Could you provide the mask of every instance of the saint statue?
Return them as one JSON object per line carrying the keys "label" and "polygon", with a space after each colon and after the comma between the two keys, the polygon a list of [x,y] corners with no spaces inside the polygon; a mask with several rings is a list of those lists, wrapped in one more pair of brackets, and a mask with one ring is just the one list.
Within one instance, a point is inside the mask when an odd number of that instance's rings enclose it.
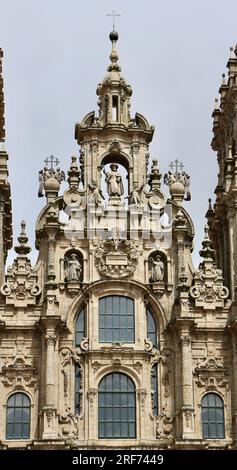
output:
{"label": "saint statue", "polygon": [[77,258],[77,256],[76,254],[72,254],[69,259],[66,259],[67,273],[67,280],[70,282],[78,282],[80,281],[81,271],[81,265]]}
{"label": "saint statue", "polygon": [[163,281],[164,279],[164,264],[162,260],[160,255],[158,255],[154,258],[152,258],[151,275],[151,280],[152,282],[156,282]]}
{"label": "saint statue", "polygon": [[119,197],[123,195],[124,191],[123,183],[122,181],[122,177],[118,171],[117,172],[118,166],[118,165],[114,163],[113,162],[110,166],[110,171],[106,173],[104,169],[105,179],[105,180],[107,184],[107,191],[109,195],[110,196],[114,196]]}

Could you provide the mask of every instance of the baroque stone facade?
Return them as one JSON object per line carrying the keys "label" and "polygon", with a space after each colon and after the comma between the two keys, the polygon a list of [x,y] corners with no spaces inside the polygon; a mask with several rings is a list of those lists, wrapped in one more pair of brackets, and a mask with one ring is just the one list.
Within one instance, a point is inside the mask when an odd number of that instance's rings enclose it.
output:
{"label": "baroque stone facade", "polygon": [[162,177],[156,160],[150,161],[149,146],[155,130],[141,114],[130,115],[130,99],[133,91],[121,74],[116,46],[118,35],[114,30],[110,35],[112,50],[107,74],[97,89],[99,113],[91,112],[75,127],[75,137],[80,148],[80,157],[73,156],[67,174],[67,189],[59,196],[61,182],[66,178],[52,156],[39,174],[39,196],[47,199],[36,223],[36,244],[39,254],[36,266],[31,265],[26,227],[23,220],[14,263],[6,269],[6,254],[12,243],[10,189],[7,179],[7,154],[3,145],[5,139],[3,81],[0,61],[0,248],[0,279],[1,285],[0,308],[0,448],[43,449],[109,449],[113,448],[142,449],[176,449],[237,448],[237,313],[236,309],[237,269],[236,235],[237,231],[237,149],[237,51],[232,51],[228,64],[229,76],[220,89],[221,101],[214,111],[213,148],[218,153],[219,177],[214,208],[209,204],[203,246],[200,252],[203,259],[197,271],[192,262],[194,226],[183,205],[190,200],[189,178],[178,161],[172,163],[163,181],[169,186],[170,198],[166,199],[161,186]]}

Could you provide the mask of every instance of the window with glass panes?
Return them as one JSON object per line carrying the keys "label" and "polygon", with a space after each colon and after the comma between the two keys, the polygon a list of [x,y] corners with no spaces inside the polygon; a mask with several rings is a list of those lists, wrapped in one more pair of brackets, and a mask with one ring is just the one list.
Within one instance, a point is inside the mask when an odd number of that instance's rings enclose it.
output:
{"label": "window with glass panes", "polygon": [[99,299],[99,342],[134,342],[134,303],[133,299],[127,297],[121,296],[107,296]]}
{"label": "window with glass panes", "polygon": [[7,402],[6,430],[6,439],[28,439],[30,436],[30,400],[26,394],[20,393],[16,393],[13,395],[11,395]]}
{"label": "window with glass panes", "polygon": [[147,310],[147,338],[151,338],[150,339],[152,342],[154,347],[157,347],[157,332],[156,323],[154,317],[152,313],[148,308]]}
{"label": "window with glass panes", "polygon": [[79,313],[76,320],[75,337],[75,343],[76,347],[79,347],[82,339],[86,336],[85,329],[85,310],[86,309],[82,308]]}
{"label": "window with glass panes", "polygon": [[81,410],[81,367],[77,364],[75,367],[75,412],[76,414],[80,414]]}
{"label": "window with glass panes", "polygon": [[154,365],[151,370],[152,391],[152,405],[154,417],[158,415],[158,377],[157,368],[157,364],[154,364]]}
{"label": "window with glass panes", "polygon": [[99,392],[98,401],[99,405],[98,409],[99,423],[99,438],[136,438],[136,396],[134,383],[129,377],[124,374],[117,373],[113,373],[104,377],[101,381],[99,387]]}
{"label": "window with glass panes", "polygon": [[218,394],[212,393],[208,393],[203,397],[201,405],[202,417],[203,438],[208,439],[222,439],[225,437],[224,422],[224,407],[222,398]]}

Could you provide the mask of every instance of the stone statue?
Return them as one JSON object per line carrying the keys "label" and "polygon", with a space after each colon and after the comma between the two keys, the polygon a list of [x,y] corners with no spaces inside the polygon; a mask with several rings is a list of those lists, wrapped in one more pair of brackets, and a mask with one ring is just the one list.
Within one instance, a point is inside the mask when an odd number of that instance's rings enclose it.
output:
{"label": "stone statue", "polygon": [[98,185],[93,179],[92,184],[88,184],[88,187],[91,193],[88,199],[89,204],[90,203],[94,203],[96,207],[100,206],[102,204],[102,200],[104,200],[104,197],[101,190],[98,187]]}
{"label": "stone statue", "polygon": [[109,195],[110,196],[114,196],[119,197],[123,195],[124,191],[123,183],[122,181],[122,177],[118,171],[117,172],[118,166],[119,165],[112,163],[110,166],[110,171],[106,173],[105,169],[104,172],[105,176],[105,180],[107,184],[107,191]]}
{"label": "stone statue", "polygon": [[53,174],[53,177],[58,180],[59,184],[60,183],[63,181],[65,181],[65,172],[60,170],[59,166]]}
{"label": "stone statue", "polygon": [[129,196],[130,205],[131,204],[140,205],[144,204],[143,203],[141,196],[142,191],[144,186],[144,184],[143,183],[140,187],[134,186],[134,187]]}
{"label": "stone statue", "polygon": [[153,257],[151,261],[152,262],[151,271],[151,280],[152,282],[156,282],[163,281],[164,279],[164,264],[162,260],[160,255],[156,255],[154,259]]}
{"label": "stone statue", "polygon": [[79,282],[80,280],[81,273],[82,269],[81,264],[78,260],[76,254],[71,254],[70,258],[65,258],[65,262],[67,275],[66,277],[68,282]]}
{"label": "stone statue", "polygon": [[171,171],[167,171],[169,172],[164,175],[164,184],[167,184],[169,187],[174,183],[178,181],[177,175],[173,174]]}

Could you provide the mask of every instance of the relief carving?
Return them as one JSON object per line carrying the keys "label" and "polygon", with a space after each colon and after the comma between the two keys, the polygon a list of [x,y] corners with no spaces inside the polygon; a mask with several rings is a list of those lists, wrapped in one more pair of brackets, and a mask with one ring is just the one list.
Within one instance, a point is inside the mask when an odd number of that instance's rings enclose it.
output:
{"label": "relief carving", "polygon": [[127,240],[121,239],[117,237],[98,242],[95,254],[95,264],[98,271],[102,277],[115,279],[124,278],[133,275],[137,265],[139,255],[139,251],[134,241]]}
{"label": "relief carving", "polygon": [[175,434],[174,425],[176,414],[172,416],[163,408],[160,414],[157,416],[156,421],[156,439],[173,439],[175,438]]}
{"label": "relief carving", "polygon": [[78,416],[73,414],[69,405],[66,409],[65,413],[59,415],[59,417],[58,421],[60,426],[59,429],[59,436],[63,438],[73,439],[78,438]]}
{"label": "relief carving", "polygon": [[37,382],[37,376],[38,372],[37,368],[34,363],[33,359],[18,356],[12,360],[6,363],[2,368],[1,375],[0,373],[2,382],[5,386],[10,387],[13,389],[23,389],[26,387],[34,387]]}
{"label": "relief carving", "polygon": [[212,390],[220,388],[228,388],[228,380],[229,372],[228,368],[223,365],[221,358],[210,357],[199,360],[194,370],[194,374],[196,383],[198,387],[202,387],[206,390]]}

